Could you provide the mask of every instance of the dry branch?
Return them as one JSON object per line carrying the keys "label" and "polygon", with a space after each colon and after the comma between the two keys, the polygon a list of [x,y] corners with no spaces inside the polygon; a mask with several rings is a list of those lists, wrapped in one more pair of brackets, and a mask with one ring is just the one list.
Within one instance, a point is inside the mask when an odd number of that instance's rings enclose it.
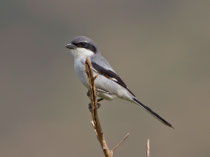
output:
{"label": "dry branch", "polygon": [[98,117],[97,106],[97,102],[96,93],[95,84],[94,82],[97,77],[97,74],[95,77],[93,74],[92,65],[89,59],[87,58],[85,63],[87,78],[88,76],[89,86],[90,95],[91,105],[91,109],[92,119],[91,123],[94,128],[98,140],[104,153],[105,157],[113,157],[113,152],[128,138],[129,134],[128,132],[125,137],[121,140],[119,144],[117,144],[111,151],[109,148],[105,139],[101,125]]}

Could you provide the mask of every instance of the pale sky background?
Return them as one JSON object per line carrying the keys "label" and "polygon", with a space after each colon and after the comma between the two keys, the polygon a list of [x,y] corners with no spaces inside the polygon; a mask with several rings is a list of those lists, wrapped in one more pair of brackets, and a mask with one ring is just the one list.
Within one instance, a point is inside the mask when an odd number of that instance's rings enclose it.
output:
{"label": "pale sky background", "polygon": [[93,39],[97,44],[100,50],[121,77],[142,102],[149,106],[174,125],[175,130],[166,127],[142,109],[132,103],[119,100],[110,102],[104,101],[99,111],[100,120],[108,143],[111,148],[124,136],[126,132],[130,132],[130,138],[116,151],[115,155],[121,157],[141,157],[145,156],[146,139],[151,138],[151,157],[210,157],[210,14],[210,0],[178,0],[174,1],[160,0],[147,0],[131,1],[127,0],[103,1],[79,0],[75,1],[67,0],[22,0],[14,1],[0,0],[0,69],[1,73],[0,82],[0,157],[80,157],[85,156],[96,157],[102,157],[103,154],[90,123],[91,117],[88,108],[89,101],[86,95],[86,90],[80,83],[73,69],[73,58],[70,52],[64,46],[76,36],[85,35]]}

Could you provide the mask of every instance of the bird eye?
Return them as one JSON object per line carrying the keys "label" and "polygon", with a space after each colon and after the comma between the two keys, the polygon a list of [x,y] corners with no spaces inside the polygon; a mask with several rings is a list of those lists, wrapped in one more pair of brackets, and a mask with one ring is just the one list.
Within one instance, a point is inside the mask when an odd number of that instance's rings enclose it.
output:
{"label": "bird eye", "polygon": [[87,43],[83,42],[81,42],[76,45],[79,47],[86,48],[87,47]]}
{"label": "bird eye", "polygon": [[81,43],[84,48],[87,48],[88,46],[88,44],[84,42],[82,43]]}

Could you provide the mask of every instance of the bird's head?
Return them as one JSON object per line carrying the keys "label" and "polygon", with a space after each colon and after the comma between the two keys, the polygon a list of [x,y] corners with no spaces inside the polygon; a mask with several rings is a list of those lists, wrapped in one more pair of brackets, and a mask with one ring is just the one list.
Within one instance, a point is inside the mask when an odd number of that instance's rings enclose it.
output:
{"label": "bird's head", "polygon": [[66,48],[70,49],[74,57],[88,57],[94,55],[96,52],[97,54],[97,49],[96,45],[90,38],[83,36],[78,36],[80,37],[75,37],[70,43],[65,46]]}

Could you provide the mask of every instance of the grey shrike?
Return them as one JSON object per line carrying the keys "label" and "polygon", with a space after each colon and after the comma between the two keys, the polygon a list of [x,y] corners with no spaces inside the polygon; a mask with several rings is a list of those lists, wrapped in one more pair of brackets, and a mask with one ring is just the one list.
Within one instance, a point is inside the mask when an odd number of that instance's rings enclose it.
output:
{"label": "grey shrike", "polygon": [[98,75],[98,76],[95,81],[95,85],[97,93],[97,97],[100,97],[99,101],[103,100],[104,99],[111,100],[115,98],[119,98],[130,101],[142,107],[156,118],[166,125],[173,128],[173,126],[152,110],[148,107],[139,101],[133,93],[129,90],[127,86],[123,81],[113,69],[106,59],[104,58],[94,42],[89,38],[84,36],[80,36],[75,38],[70,43],[66,45],[66,48],[70,49],[74,58],[74,69],[83,85],[89,88],[88,80],[86,75],[85,68],[85,62],[87,57],[89,58],[92,64],[93,68],[94,75]]}

